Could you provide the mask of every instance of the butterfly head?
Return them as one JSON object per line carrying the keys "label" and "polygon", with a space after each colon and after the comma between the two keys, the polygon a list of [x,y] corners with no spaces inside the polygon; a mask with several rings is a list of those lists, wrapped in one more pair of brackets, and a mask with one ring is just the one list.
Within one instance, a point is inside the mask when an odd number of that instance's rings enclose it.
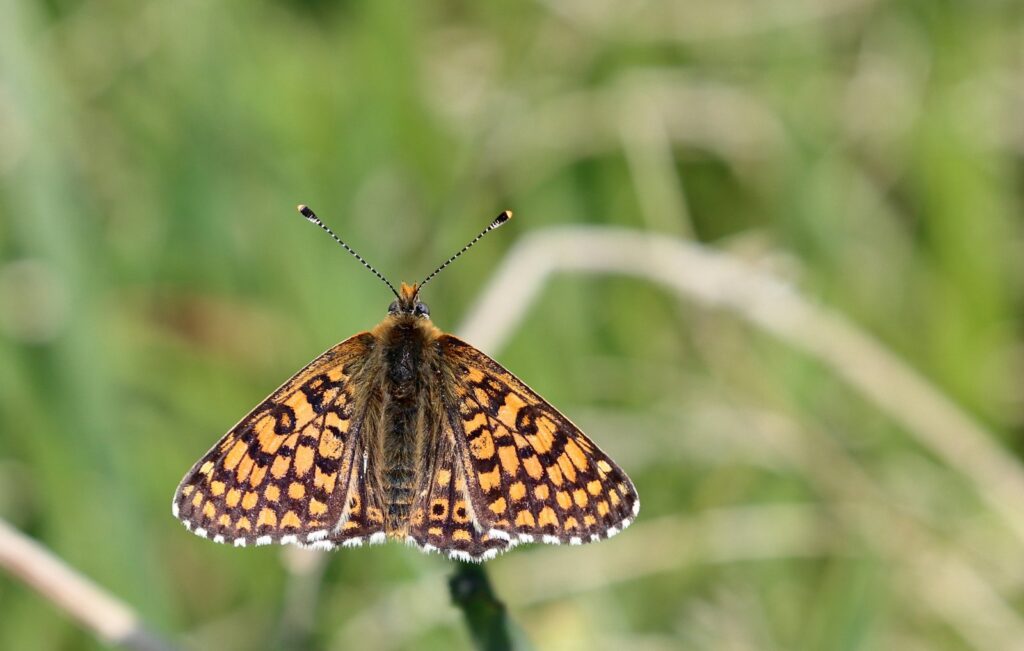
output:
{"label": "butterfly head", "polygon": [[393,316],[402,315],[409,315],[419,318],[429,318],[429,307],[424,303],[420,301],[418,297],[420,285],[416,284],[410,285],[403,282],[400,287],[398,298],[389,305],[388,314]]}

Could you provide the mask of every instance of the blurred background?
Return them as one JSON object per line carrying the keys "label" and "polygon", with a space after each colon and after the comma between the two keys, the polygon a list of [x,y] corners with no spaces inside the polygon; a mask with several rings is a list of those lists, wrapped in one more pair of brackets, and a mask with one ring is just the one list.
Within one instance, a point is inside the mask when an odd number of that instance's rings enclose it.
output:
{"label": "blurred background", "polygon": [[[506,3],[292,0],[250,2],[1,0],[0,39],[0,515],[131,606],[150,628],[189,648],[443,649],[470,645],[448,594],[449,561],[392,545],[309,556],[276,548],[234,549],[195,538],[170,516],[170,497],[187,468],[253,405],[322,350],[381,319],[391,298],[386,288],[293,209],[306,202],[351,245],[393,280],[417,281],[507,207],[517,217],[433,282],[426,297],[438,326],[457,332],[480,300],[498,324],[505,309],[525,311],[505,337],[480,344],[589,432],[633,477],[644,504],[636,525],[610,541],[580,548],[522,547],[486,565],[516,624],[537,649],[998,649],[1024,646],[1024,401],[1023,394],[1024,6],[1011,0],[968,3],[927,0],[629,0],[546,0]],[[487,299],[489,279],[516,248],[543,241],[554,225],[619,238],[608,226],[665,237],[795,293],[768,318],[739,300],[723,311],[695,292],[623,273],[552,273],[528,306],[507,294]],[[0,649],[96,649],[104,646],[44,598],[0,573]],[[712,267],[683,279],[692,287],[718,282]]]}

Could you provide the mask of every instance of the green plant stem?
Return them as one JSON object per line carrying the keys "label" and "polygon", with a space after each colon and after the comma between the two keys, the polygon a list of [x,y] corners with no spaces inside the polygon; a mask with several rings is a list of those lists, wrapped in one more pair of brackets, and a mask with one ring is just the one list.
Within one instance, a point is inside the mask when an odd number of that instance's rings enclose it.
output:
{"label": "green plant stem", "polygon": [[455,605],[463,611],[469,630],[477,649],[484,651],[512,651],[514,647],[512,634],[505,606],[494,593],[484,567],[480,564],[458,562],[449,582],[451,598]]}

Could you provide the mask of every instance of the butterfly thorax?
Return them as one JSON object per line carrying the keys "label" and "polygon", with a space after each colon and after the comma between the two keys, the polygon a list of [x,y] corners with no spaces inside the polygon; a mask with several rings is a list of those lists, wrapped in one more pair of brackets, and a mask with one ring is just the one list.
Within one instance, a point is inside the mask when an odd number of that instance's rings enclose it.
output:
{"label": "butterfly thorax", "polygon": [[381,365],[381,397],[383,404],[380,450],[379,478],[385,505],[385,529],[390,537],[404,537],[407,533],[410,510],[415,498],[414,492],[424,451],[437,432],[424,424],[436,422],[436,396],[432,397],[432,374],[436,373],[438,358],[436,341],[441,332],[425,317],[406,314],[388,315],[373,331],[379,342]]}

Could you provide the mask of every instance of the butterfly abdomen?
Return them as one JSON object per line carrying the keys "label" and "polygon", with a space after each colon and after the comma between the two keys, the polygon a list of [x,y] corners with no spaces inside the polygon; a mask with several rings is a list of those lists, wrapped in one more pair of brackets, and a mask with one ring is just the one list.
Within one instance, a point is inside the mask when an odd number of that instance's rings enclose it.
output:
{"label": "butterfly abdomen", "polygon": [[388,424],[384,442],[385,462],[383,472],[385,497],[387,506],[387,529],[395,531],[403,530],[403,524],[407,519],[412,501],[415,481],[416,443],[415,439],[416,405],[414,398],[393,398],[387,404],[386,420]]}

